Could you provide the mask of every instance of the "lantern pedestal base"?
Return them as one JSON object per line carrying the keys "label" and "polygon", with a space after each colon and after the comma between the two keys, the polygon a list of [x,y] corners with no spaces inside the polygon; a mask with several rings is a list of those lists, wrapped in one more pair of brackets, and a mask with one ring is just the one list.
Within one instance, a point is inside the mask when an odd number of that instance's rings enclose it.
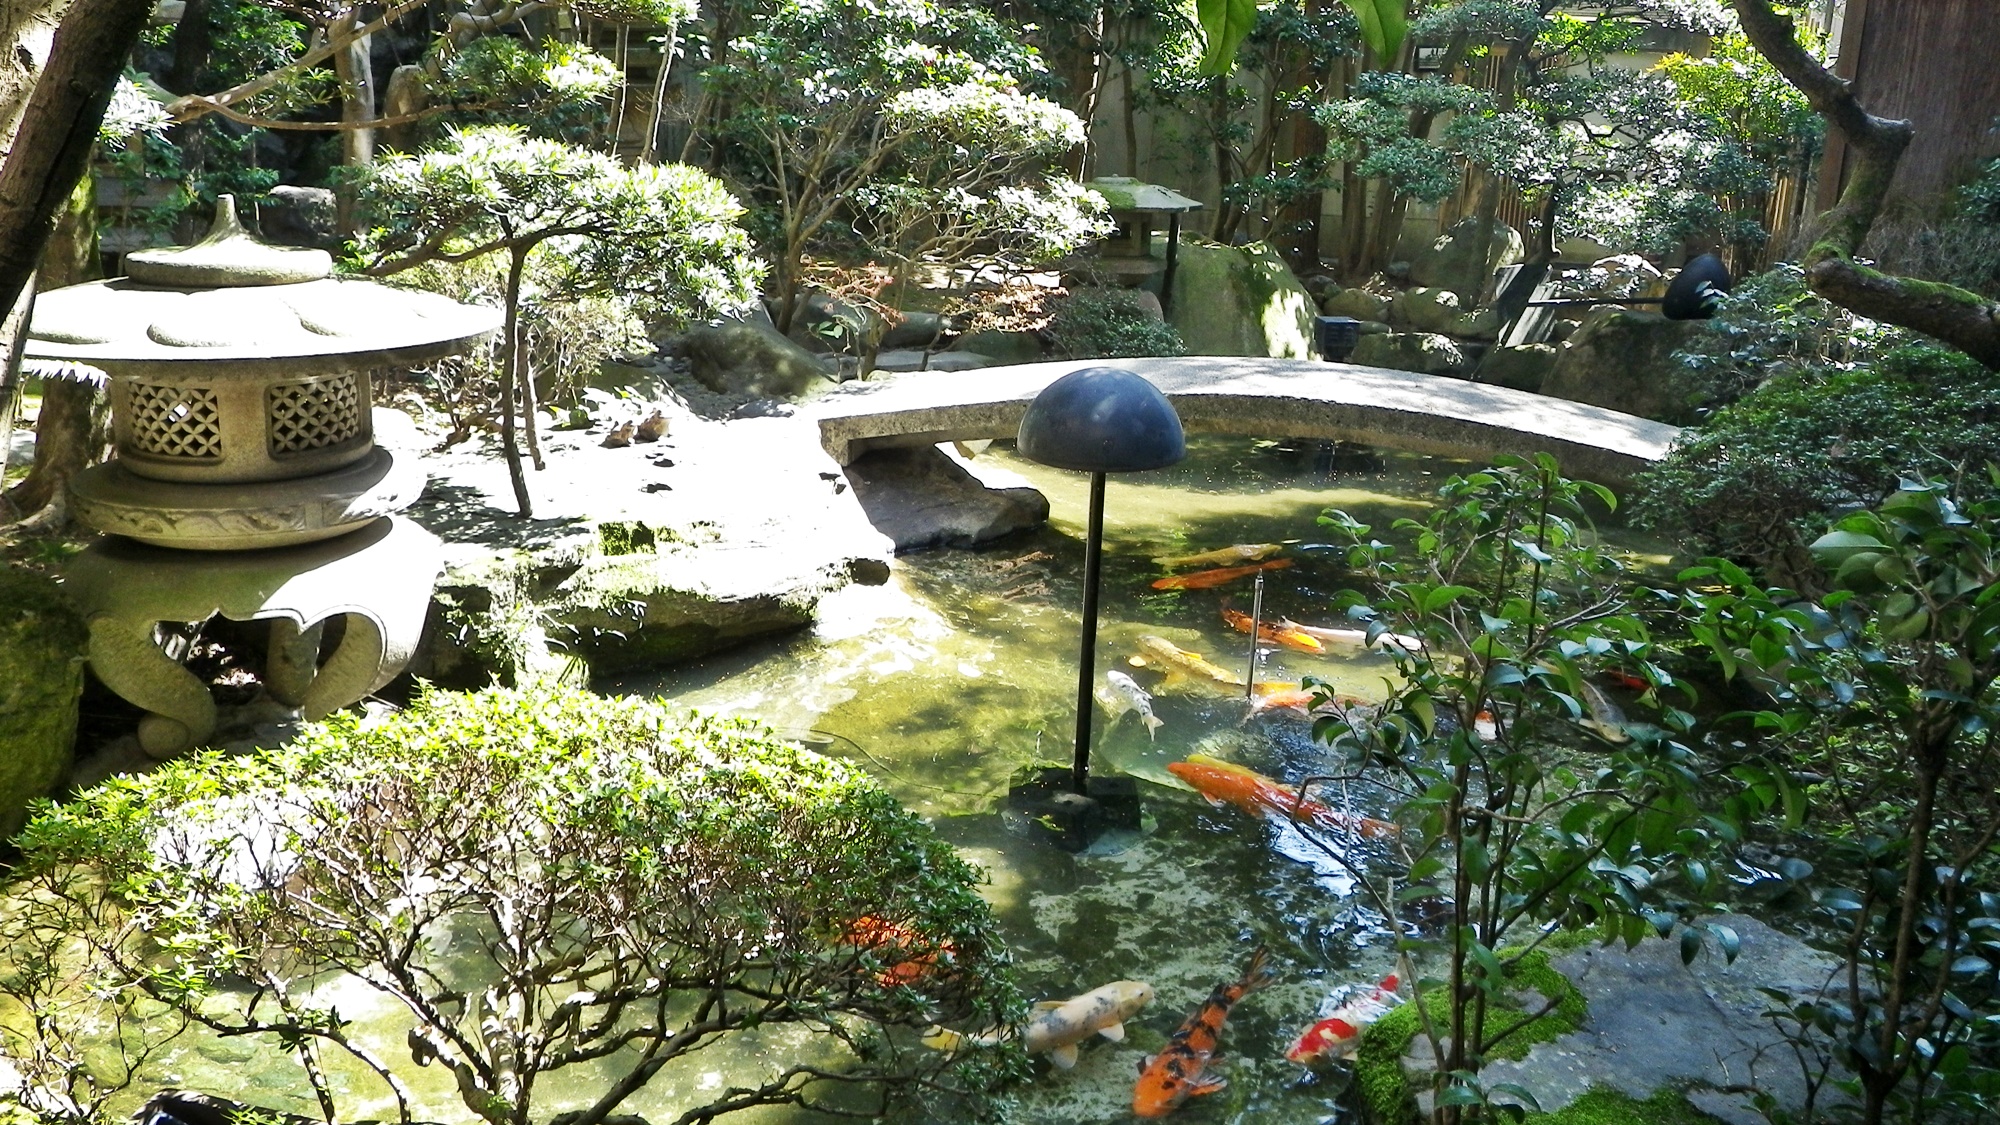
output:
{"label": "lantern pedestal base", "polygon": [[1073,791],[1073,771],[1068,768],[1047,768],[1032,780],[1009,788],[1006,809],[1026,818],[1037,831],[1045,833],[1060,847],[1072,853],[1082,852],[1108,829],[1141,830],[1140,805],[1136,780],[1126,775],[1091,775],[1087,780],[1088,794],[1079,794]]}

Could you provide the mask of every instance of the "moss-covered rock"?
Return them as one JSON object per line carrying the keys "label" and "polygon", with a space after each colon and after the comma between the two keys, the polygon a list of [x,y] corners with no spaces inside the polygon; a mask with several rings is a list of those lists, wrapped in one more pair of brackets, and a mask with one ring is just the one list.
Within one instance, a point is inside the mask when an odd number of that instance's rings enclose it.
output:
{"label": "moss-covered rock", "polygon": [[1539,1125],[1714,1125],[1721,1120],[1698,1109],[1679,1091],[1664,1089],[1641,1101],[1615,1090],[1599,1088],[1584,1094],[1559,1111],[1529,1117]]}
{"label": "moss-covered rock", "polygon": [[1184,240],[1180,247],[1169,322],[1179,331],[1189,354],[1311,359],[1311,335],[1317,304],[1276,252],[1261,242],[1235,248],[1201,240]]}
{"label": "moss-covered rock", "polygon": [[763,636],[809,626],[821,598],[857,578],[850,560],[807,561],[773,552],[721,551],[700,528],[673,528],[628,520],[597,523],[594,533],[533,551],[498,551],[452,564],[437,588],[431,618],[411,673],[442,686],[462,688],[552,680],[580,686],[593,676],[678,664]]}
{"label": "moss-covered rock", "polygon": [[1484,356],[1475,375],[1476,381],[1538,393],[1556,361],[1557,349],[1554,345],[1537,343],[1492,348]]}
{"label": "moss-covered rock", "polygon": [[1350,358],[1354,364],[1445,376],[1462,374],[1468,364],[1464,352],[1448,337],[1437,333],[1415,332],[1394,332],[1385,334],[1363,334]]}
{"label": "moss-covered rock", "polygon": [[1676,424],[1691,423],[1695,396],[1699,389],[1686,365],[1676,362],[1672,354],[1703,328],[1700,321],[1671,321],[1656,313],[1610,308],[1593,309],[1562,350],[1542,386],[1541,393]]}
{"label": "moss-covered rock", "polygon": [[[1355,1084],[1369,1125],[1405,1125],[1417,1117],[1418,1068],[1410,1060],[1423,1026],[1417,1004],[1411,1002],[1391,1010],[1366,1030],[1355,1060]],[[1534,1045],[1563,1037],[1580,1028],[1588,1013],[1586,998],[1566,977],[1552,967],[1547,950],[1528,953],[1515,967],[1511,982],[1516,996],[1530,992],[1541,998],[1534,1007],[1549,999],[1556,1002],[1553,1010],[1507,1037],[1493,1053],[1496,1058],[1522,1059]],[[1425,993],[1425,1004],[1433,1020],[1442,1020],[1448,1007],[1444,988]],[[1527,1020],[1528,1006],[1510,997],[1500,1014],[1489,1019]],[[1506,1031],[1507,1024],[1495,1025],[1495,1033]]]}
{"label": "moss-covered rock", "polygon": [[24,825],[27,804],[49,794],[71,764],[88,642],[87,629],[53,581],[21,570],[0,570],[0,838],[10,837]]}
{"label": "moss-covered rock", "polygon": [[827,363],[775,331],[751,322],[731,322],[695,329],[687,334],[685,345],[692,375],[710,390],[720,393],[744,393],[779,398],[797,398],[833,374]]}

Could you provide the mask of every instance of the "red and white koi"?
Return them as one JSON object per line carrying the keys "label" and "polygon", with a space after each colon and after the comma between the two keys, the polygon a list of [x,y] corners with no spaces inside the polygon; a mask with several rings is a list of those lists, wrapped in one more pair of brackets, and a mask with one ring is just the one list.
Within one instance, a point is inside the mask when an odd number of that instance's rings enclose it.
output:
{"label": "red and white koi", "polygon": [[1371,990],[1346,1002],[1301,1032],[1286,1051],[1286,1058],[1292,1062],[1311,1067],[1343,1058],[1352,1058],[1358,1049],[1363,1031],[1374,1021],[1401,1002],[1398,976],[1392,973]]}

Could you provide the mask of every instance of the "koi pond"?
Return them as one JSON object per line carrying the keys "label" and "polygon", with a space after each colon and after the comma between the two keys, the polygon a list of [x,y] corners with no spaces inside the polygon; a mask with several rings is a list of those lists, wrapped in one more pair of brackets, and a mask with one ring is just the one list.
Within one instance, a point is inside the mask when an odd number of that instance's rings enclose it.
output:
{"label": "koi pond", "polygon": [[[1028,766],[1069,762],[1073,730],[1087,476],[1029,464],[1003,444],[986,453],[1048,494],[1054,511],[1048,526],[982,550],[905,555],[887,586],[850,588],[825,601],[815,629],[673,670],[598,685],[609,692],[660,694],[681,705],[753,716],[819,750],[861,764],[989,875],[986,889],[1032,999],[1064,999],[1120,979],[1149,982],[1157,993],[1116,1042],[1092,1035],[1072,1070],[1037,1059],[1035,1080],[1012,1094],[1006,1116],[1020,1125],[1129,1121],[1137,1068],[1221,982],[1237,980],[1255,946],[1267,946],[1276,983],[1247,997],[1230,1015],[1215,1068],[1229,1087],[1189,1102],[1174,1118],[1186,1122],[1320,1123],[1349,1120],[1340,1080],[1316,1077],[1283,1055],[1334,991],[1371,984],[1394,968],[1388,925],[1356,891],[1345,862],[1363,870],[1390,860],[1389,843],[1358,832],[1325,836],[1339,860],[1284,822],[1209,803],[1166,769],[1193,754],[1208,754],[1287,782],[1338,767],[1299,710],[1250,707],[1245,686],[1198,675],[1161,676],[1159,652],[1198,653],[1230,680],[1250,672],[1251,638],[1224,617],[1253,608],[1250,577],[1207,588],[1155,590],[1166,559],[1238,544],[1281,543],[1289,566],[1267,572],[1262,616],[1317,627],[1349,627],[1331,607],[1350,574],[1315,522],[1322,509],[1340,506],[1384,534],[1395,519],[1422,512],[1442,479],[1466,465],[1409,455],[1340,457],[1322,444],[1201,437],[1179,466],[1110,479],[1097,661],[1100,695],[1107,671],[1123,672],[1149,694],[1158,729],[1100,703],[1091,769],[1139,777],[1145,830],[1109,835],[1080,856],[1059,850],[1040,829],[1002,811],[1009,784]],[[314,1112],[290,1059],[229,1040],[178,1043],[160,1067],[162,1080],[198,1089],[236,1088],[271,1107]],[[813,1045],[777,1035],[676,1061],[620,1109],[656,1120]],[[1260,645],[1255,680],[1283,685],[1316,676],[1348,695],[1377,700],[1396,669],[1390,657],[1331,644],[1324,655]],[[394,1017],[365,987],[328,986],[320,998],[359,1023]],[[419,1119],[459,1121],[465,1114],[440,1074],[436,1090],[419,1089]],[[542,1105],[585,1100],[589,1076],[568,1071],[544,1079]],[[1363,817],[1381,813],[1385,796],[1362,784],[1321,799]],[[803,1123],[814,1118],[794,1111],[749,1111],[730,1120]],[[374,1080],[360,1071],[335,1081],[360,1095]],[[1649,545],[1611,532],[1638,554]],[[221,1068],[227,1084],[203,1081]]]}

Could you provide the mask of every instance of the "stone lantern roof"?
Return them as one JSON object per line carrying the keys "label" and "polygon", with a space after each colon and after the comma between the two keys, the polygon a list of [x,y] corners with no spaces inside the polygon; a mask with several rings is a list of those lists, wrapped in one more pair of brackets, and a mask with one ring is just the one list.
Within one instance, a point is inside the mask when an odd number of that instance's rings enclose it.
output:
{"label": "stone lantern roof", "polygon": [[89,364],[119,376],[185,378],[197,371],[209,377],[249,377],[281,373],[302,376],[419,364],[460,352],[502,324],[501,310],[461,304],[437,294],[333,277],[331,257],[323,251],[268,246],[251,237],[237,222],[232,199],[219,198],[215,228],[200,244],[128,254],[130,276],[57,289],[38,296],[24,355]]}
{"label": "stone lantern roof", "polygon": [[1181,213],[1202,208],[1203,203],[1161,185],[1144,183],[1132,177],[1122,176],[1106,176],[1085,183],[1085,187],[1098,193],[1112,210],[1166,213]]}

